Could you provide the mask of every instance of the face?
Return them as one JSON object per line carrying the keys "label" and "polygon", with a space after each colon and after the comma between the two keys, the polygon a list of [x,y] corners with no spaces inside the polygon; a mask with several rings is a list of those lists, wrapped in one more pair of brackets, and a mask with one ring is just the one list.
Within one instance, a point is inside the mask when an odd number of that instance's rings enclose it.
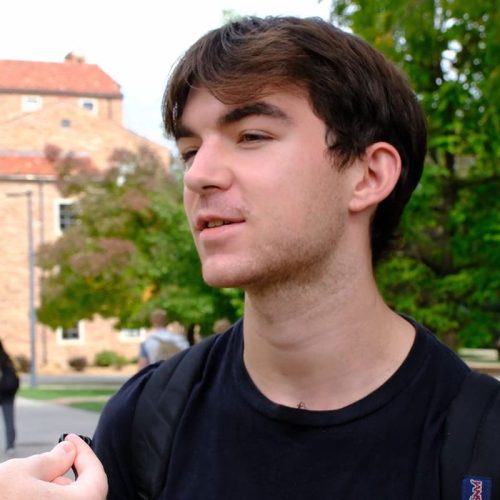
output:
{"label": "face", "polygon": [[312,269],[330,265],[335,256],[335,250],[341,238],[347,215],[347,198],[344,193],[343,176],[326,153],[325,139],[326,125],[313,113],[306,96],[297,93],[277,92],[255,101],[233,105],[223,104],[205,88],[191,90],[180,122],[178,148],[186,164],[184,198],[185,209],[201,260],[204,278],[212,286],[252,288],[282,283],[310,275]]}

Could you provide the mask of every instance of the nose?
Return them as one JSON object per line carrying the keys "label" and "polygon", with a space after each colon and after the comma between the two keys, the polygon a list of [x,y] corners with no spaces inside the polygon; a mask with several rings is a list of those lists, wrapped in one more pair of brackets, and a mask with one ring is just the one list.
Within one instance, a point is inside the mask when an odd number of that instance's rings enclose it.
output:
{"label": "nose", "polygon": [[221,140],[212,140],[203,143],[199,148],[188,169],[184,175],[184,184],[186,189],[202,194],[215,190],[224,190],[228,189],[232,181],[232,175],[231,164],[228,152]]}

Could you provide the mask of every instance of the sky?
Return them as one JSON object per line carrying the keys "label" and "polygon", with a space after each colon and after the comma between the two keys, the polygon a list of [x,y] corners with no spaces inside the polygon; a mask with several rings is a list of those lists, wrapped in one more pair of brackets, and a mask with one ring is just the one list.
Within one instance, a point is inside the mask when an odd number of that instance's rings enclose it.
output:
{"label": "sky", "polygon": [[97,64],[119,84],[124,95],[124,125],[129,129],[151,140],[167,146],[172,146],[162,134],[160,109],[163,91],[170,71],[175,62],[191,44],[206,32],[223,23],[223,10],[230,10],[236,13],[261,16],[275,15],[319,16],[327,19],[330,0],[324,0],[320,3],[316,0],[13,0],[5,3],[2,9],[2,21],[0,25],[0,59],[62,62],[66,54],[72,51],[82,53],[88,63]]}

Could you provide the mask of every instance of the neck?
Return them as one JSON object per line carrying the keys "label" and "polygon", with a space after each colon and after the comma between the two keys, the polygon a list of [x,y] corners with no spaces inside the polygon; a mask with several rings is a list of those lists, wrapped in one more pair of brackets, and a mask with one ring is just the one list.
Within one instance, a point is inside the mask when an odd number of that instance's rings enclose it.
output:
{"label": "neck", "polygon": [[248,291],[246,297],[244,327],[244,361],[251,378],[264,395],[274,402],[295,408],[300,404],[311,410],[323,410],[340,408],[361,399],[381,385],[395,372],[409,352],[414,338],[414,331],[412,326],[389,309],[381,298],[371,273],[352,272],[349,279],[339,279],[336,285],[330,280],[312,280],[309,286],[304,283],[270,287],[266,290]]}

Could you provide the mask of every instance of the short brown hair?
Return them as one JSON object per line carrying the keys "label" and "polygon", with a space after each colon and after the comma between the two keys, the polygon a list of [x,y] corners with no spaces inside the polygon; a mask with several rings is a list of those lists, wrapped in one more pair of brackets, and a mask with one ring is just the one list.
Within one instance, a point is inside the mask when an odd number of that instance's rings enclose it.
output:
{"label": "short brown hair", "polygon": [[176,138],[179,123],[191,88],[195,86],[205,87],[218,99],[231,105],[259,98],[270,92],[295,86],[306,90],[314,112],[327,126],[326,145],[342,168],[363,155],[369,145],[379,141],[388,142],[396,148],[402,160],[402,173],[394,190],[377,208],[371,227],[372,259],[377,261],[390,242],[404,208],[421,177],[426,148],[426,122],[416,96],[402,75],[384,56],[358,37],[347,33],[319,18],[271,17],[265,18],[247,17],[227,24],[204,35],[186,53],[175,68],[165,91],[163,106],[163,115],[166,132]]}
{"label": "short brown hair", "polygon": [[166,311],[162,309],[156,309],[151,312],[150,316],[150,320],[151,326],[156,327],[164,327],[167,325],[168,321],[168,315]]}

